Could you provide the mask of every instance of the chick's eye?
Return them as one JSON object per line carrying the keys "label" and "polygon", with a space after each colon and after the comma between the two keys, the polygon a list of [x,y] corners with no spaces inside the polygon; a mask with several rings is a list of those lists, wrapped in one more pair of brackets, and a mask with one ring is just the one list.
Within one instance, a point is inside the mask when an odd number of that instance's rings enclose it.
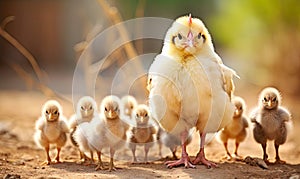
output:
{"label": "chick's eye", "polygon": [[265,102],[269,100],[265,97],[264,98],[263,100],[265,101]]}
{"label": "chick's eye", "polygon": [[81,110],[84,110],[84,108],[85,107],[81,106]]}
{"label": "chick's eye", "polygon": [[59,113],[56,111],[54,111],[53,114],[57,115]]}
{"label": "chick's eye", "polygon": [[105,106],[105,110],[107,113],[108,110]]}
{"label": "chick's eye", "polygon": [[130,106],[131,109],[133,109],[133,106]]}
{"label": "chick's eye", "polygon": [[182,35],[179,33],[177,36],[179,40],[182,40]]}
{"label": "chick's eye", "polygon": [[46,110],[46,114],[49,114],[49,112],[50,111]]}
{"label": "chick's eye", "polygon": [[149,115],[146,113],[145,116],[146,117]]}
{"label": "chick's eye", "polygon": [[93,108],[91,105],[89,109],[92,110]]}
{"label": "chick's eye", "polygon": [[138,116],[140,115],[136,114],[136,118],[140,117]]}
{"label": "chick's eye", "polygon": [[273,98],[272,102],[273,100],[273,102],[277,101],[277,100],[276,96],[275,98]]}
{"label": "chick's eye", "polygon": [[202,36],[202,34],[200,32],[197,37],[199,40]]}

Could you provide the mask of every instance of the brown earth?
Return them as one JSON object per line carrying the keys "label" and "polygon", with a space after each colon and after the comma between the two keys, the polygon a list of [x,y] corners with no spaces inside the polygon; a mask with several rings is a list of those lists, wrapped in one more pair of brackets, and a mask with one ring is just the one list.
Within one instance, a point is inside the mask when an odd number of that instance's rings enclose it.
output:
{"label": "brown earth", "polygon": [[[116,155],[116,160],[115,164],[122,169],[113,172],[103,171],[94,171],[94,165],[84,166],[77,163],[79,159],[77,150],[68,142],[66,146],[62,149],[61,158],[63,163],[46,166],[40,165],[45,159],[45,152],[37,147],[33,141],[33,137],[35,121],[40,116],[40,109],[42,105],[47,99],[39,93],[35,92],[5,91],[0,91],[0,177],[31,178],[222,178],[300,178],[300,155],[299,138],[296,131],[300,129],[295,123],[294,132],[290,132],[288,141],[280,149],[281,158],[287,162],[287,164],[270,164],[268,170],[255,166],[251,166],[240,161],[229,161],[224,158],[225,152],[222,145],[215,139],[206,146],[206,154],[207,158],[217,163],[217,168],[208,169],[202,165],[198,165],[196,169],[186,169],[183,167],[169,169],[163,164],[165,159],[158,159],[158,147],[156,146],[150,149],[149,158],[153,161],[149,164],[130,164],[131,156],[131,152],[125,148],[118,151]],[[245,142],[240,145],[240,155],[244,156],[261,157],[262,151],[259,145],[253,139],[250,130],[248,136]],[[195,156],[199,148],[199,138],[196,133],[193,141],[188,147],[188,151],[191,156]],[[62,102],[64,109],[64,113],[68,117],[72,114],[73,109],[71,103]],[[270,159],[274,159],[274,149],[272,144],[269,144],[268,149]],[[139,147],[137,153],[138,159],[142,160],[143,152],[142,147]],[[103,162],[107,165],[109,160],[107,152],[104,152]],[[167,148],[163,148],[163,156],[170,156],[171,154]],[[232,152],[234,143],[230,142],[230,149]],[[52,149],[52,157],[55,157],[55,150]],[[296,104],[290,106],[300,106]],[[292,107],[296,111],[297,107]],[[179,157],[180,152],[176,153]]]}

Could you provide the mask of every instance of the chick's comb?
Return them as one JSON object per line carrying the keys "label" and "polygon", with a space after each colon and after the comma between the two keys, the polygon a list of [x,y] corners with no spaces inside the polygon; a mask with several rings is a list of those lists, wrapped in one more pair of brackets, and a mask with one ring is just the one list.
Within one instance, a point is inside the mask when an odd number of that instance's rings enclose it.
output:
{"label": "chick's comb", "polygon": [[189,15],[189,25],[193,24],[192,23],[192,18],[190,13]]}

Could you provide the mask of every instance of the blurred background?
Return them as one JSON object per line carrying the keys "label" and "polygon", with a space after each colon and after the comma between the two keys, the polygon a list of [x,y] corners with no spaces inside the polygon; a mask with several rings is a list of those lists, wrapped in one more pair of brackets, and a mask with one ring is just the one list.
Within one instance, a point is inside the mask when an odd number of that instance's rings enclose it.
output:
{"label": "blurred background", "polygon": [[[0,71],[1,81],[0,90],[42,91],[46,95],[54,95],[46,92],[48,88],[56,93],[68,95],[72,94],[72,80],[75,67],[80,55],[84,50],[88,42],[98,33],[118,22],[138,17],[162,17],[172,19],[190,13],[194,16],[202,19],[208,28],[212,36],[216,51],[222,58],[225,64],[235,69],[241,77],[240,81],[235,79],[238,94],[249,100],[251,105],[255,104],[259,91],[266,86],[275,86],[282,92],[284,99],[286,98],[292,109],[300,97],[300,15],[299,11],[300,1],[294,0],[268,0],[264,1],[256,0],[247,0],[243,1],[235,0],[224,1],[220,0],[189,0],[185,1],[175,0],[138,0],[122,1],[112,0],[108,1],[96,0],[83,1],[79,0],[68,1],[64,0],[59,1],[49,0],[0,0],[0,18],[2,31],[7,32],[28,50],[34,57],[41,70],[40,78],[35,72],[30,62],[19,52],[17,48],[1,35],[0,40]],[[107,82],[114,74],[110,71],[110,67],[118,67],[123,64],[134,55],[146,53],[159,53],[162,46],[162,40],[146,39],[134,41],[130,44],[136,52],[130,55],[125,47],[117,50],[109,57],[111,61],[103,72],[99,74],[99,78],[101,89],[105,88],[103,84]],[[5,25],[5,17],[14,16],[14,20]],[[105,41],[103,47],[112,42]],[[41,82],[42,86],[34,84]]]}

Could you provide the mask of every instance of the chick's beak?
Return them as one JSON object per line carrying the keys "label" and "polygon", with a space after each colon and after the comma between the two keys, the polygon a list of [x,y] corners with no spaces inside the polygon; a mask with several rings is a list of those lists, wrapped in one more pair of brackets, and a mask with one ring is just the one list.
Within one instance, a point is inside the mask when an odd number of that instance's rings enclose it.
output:
{"label": "chick's beak", "polygon": [[271,107],[272,103],[271,104],[271,100],[268,101],[268,106]]}
{"label": "chick's beak", "polygon": [[49,117],[50,121],[52,118],[52,114],[50,112]]}
{"label": "chick's beak", "polygon": [[88,110],[85,110],[84,113],[86,115],[88,115]]}
{"label": "chick's beak", "polygon": [[110,110],[108,114],[108,115],[111,119],[112,115],[112,111]]}
{"label": "chick's beak", "polygon": [[191,31],[192,30],[190,30],[187,36],[187,45],[191,47],[194,45],[194,41],[193,43],[194,39],[193,35]]}
{"label": "chick's beak", "polygon": [[237,109],[235,109],[234,114],[237,115],[239,114],[239,110]]}

